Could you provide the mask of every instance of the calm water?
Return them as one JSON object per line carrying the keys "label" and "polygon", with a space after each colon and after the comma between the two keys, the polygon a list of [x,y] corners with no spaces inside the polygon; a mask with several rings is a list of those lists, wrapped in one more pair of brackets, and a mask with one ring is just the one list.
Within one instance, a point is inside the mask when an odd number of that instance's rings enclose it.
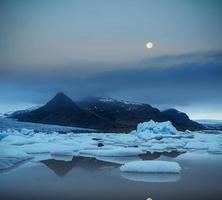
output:
{"label": "calm water", "polygon": [[118,170],[120,165],[96,160],[93,158],[75,157],[70,161],[61,161],[52,159],[48,159],[40,162],[34,161],[28,162],[16,168],[9,171],[0,173],[0,199],[10,199],[14,200],[19,199],[25,200],[28,199],[49,200],[66,199],[75,200],[82,199],[86,200],[127,199],[144,200],[150,197],[154,200],[186,200],[203,200],[207,199],[222,200],[222,155],[213,155],[199,152],[200,153],[170,154],[161,155],[159,154],[141,156],[142,159],[150,159],[171,160],[179,162],[182,167],[182,173],[179,175],[158,175],[150,174],[144,175],[132,173],[122,173]]}

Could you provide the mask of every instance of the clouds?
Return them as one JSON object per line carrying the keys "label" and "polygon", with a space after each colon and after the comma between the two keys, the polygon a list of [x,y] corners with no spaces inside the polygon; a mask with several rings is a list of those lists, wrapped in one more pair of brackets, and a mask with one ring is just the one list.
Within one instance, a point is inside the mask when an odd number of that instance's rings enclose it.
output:
{"label": "clouds", "polygon": [[[3,83],[5,79],[5,86],[2,85],[2,91],[13,92],[13,87],[18,90],[17,99],[22,98],[38,103],[48,98],[56,92],[61,90],[67,93],[75,99],[79,99],[88,96],[111,96],[117,98],[145,102],[162,107],[186,106],[194,103],[209,104],[221,104],[222,94],[222,52],[198,52],[198,53],[170,56],[158,57],[128,64],[130,65],[127,69],[111,70],[104,72],[93,74],[84,74],[80,76],[78,71],[73,68],[66,71],[65,69],[56,73],[53,71],[45,73],[41,71],[30,74],[17,74],[8,79],[1,78]],[[103,64],[99,68],[109,68],[112,66]],[[6,89],[7,82],[11,89]],[[35,93],[34,96],[29,94]],[[92,67],[90,64],[88,67]]]}
{"label": "clouds", "polygon": [[[0,103],[10,101],[43,103],[58,91],[64,91],[75,99],[79,99],[89,95],[106,96],[149,103],[163,108],[168,107],[183,106],[185,109],[192,105],[200,105],[204,108],[208,105],[216,105],[221,108],[222,74],[221,70],[222,56],[221,50],[222,46],[222,28],[221,19],[222,1],[195,1],[189,0],[182,2],[175,0],[167,1],[163,0],[157,1],[149,1],[145,0],[135,1],[122,0],[118,1],[111,1],[97,0],[93,1],[81,0],[71,1],[41,0],[37,1],[31,0],[11,1],[2,0],[0,8]],[[155,46],[151,51],[147,51],[144,44],[148,41],[153,41]]]}
{"label": "clouds", "polygon": [[[100,64],[95,65],[94,67],[102,69],[105,68],[110,70],[101,70],[101,72],[87,73],[79,67],[78,70],[70,64],[68,69],[48,71],[44,70],[36,71],[30,71],[26,73],[17,73],[9,72],[1,73],[0,84],[0,89],[1,93],[0,98],[1,109],[5,111],[13,109],[12,105],[16,105],[16,108],[24,108],[24,105],[34,105],[44,103],[59,91],[63,91],[75,100],[79,100],[88,96],[109,96],[114,98],[141,102],[148,103],[161,109],[174,107],[186,112],[192,117],[197,118],[218,118],[222,117],[221,111],[222,109],[222,51],[215,52],[198,52],[191,54],[175,55],[163,56],[136,62],[127,63],[127,68],[123,68],[119,65],[112,68],[112,65]],[[86,65],[88,69],[93,68],[92,65]]]}

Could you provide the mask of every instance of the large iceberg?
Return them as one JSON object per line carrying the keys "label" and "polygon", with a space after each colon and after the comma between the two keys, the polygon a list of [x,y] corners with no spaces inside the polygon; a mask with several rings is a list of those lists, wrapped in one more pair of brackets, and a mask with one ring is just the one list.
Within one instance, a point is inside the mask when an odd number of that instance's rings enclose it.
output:
{"label": "large iceberg", "polygon": [[136,130],[131,132],[131,134],[135,135],[140,138],[143,139],[147,140],[157,138],[155,139],[160,139],[165,135],[176,135],[178,132],[175,127],[174,127],[170,121],[162,122],[154,122],[153,120],[149,120],[151,121],[140,123],[139,123]]}
{"label": "large iceberg", "polygon": [[181,167],[180,166],[177,162],[165,161],[135,161],[124,164],[120,168],[120,170],[123,172],[129,172],[146,173],[178,173],[181,171]]}

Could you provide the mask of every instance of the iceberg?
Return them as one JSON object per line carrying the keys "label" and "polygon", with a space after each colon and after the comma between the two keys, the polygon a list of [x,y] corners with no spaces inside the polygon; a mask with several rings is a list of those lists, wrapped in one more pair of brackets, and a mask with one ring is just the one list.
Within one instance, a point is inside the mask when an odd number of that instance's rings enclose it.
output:
{"label": "iceberg", "polygon": [[120,167],[120,171],[124,172],[128,172],[145,173],[180,173],[181,169],[180,165],[176,162],[166,161],[134,161],[125,164]]}
{"label": "iceberg", "polygon": [[131,132],[131,134],[135,135],[140,138],[143,139],[147,140],[152,139],[161,139],[166,135],[176,135],[178,132],[175,127],[174,127],[170,121],[162,122],[154,122],[153,120],[149,120],[151,121],[140,123],[139,123],[136,130]]}

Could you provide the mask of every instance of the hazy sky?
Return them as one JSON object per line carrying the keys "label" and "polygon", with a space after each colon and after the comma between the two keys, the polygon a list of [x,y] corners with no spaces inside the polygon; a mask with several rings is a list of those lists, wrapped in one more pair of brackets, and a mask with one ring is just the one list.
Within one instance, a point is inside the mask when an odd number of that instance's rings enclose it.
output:
{"label": "hazy sky", "polygon": [[[8,0],[0,0],[0,112],[21,107],[42,103],[52,96],[58,90],[64,90],[75,99],[91,95],[104,95],[124,99],[146,102],[161,108],[175,107],[187,112],[194,118],[222,118],[222,39],[222,1],[218,0],[95,0]],[[145,49],[145,43],[151,41],[155,44],[153,49]]]}

